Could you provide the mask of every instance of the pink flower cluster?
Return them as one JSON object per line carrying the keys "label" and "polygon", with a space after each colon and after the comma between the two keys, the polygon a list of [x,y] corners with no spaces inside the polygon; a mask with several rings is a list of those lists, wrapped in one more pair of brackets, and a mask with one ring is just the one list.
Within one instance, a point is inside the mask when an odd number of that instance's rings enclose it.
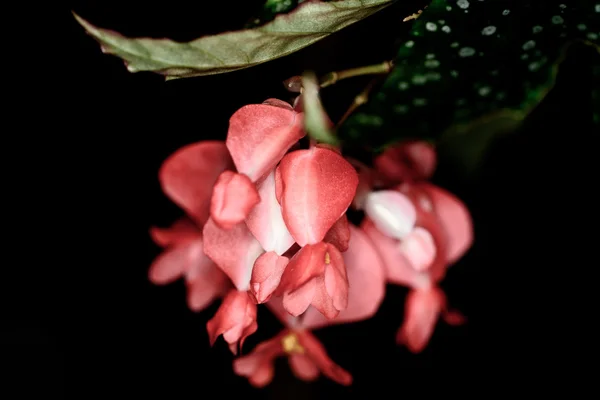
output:
{"label": "pink flower cluster", "polygon": [[[459,313],[449,310],[445,296],[438,286],[448,267],[464,254],[472,243],[471,217],[462,202],[446,191],[427,182],[436,167],[436,154],[431,146],[423,142],[406,142],[390,149],[376,159],[373,169],[344,158],[338,148],[312,143],[304,147],[303,113],[282,100],[270,99],[263,103],[244,106],[231,116],[226,142],[204,141],[180,148],[163,163],[159,176],[164,193],[188,214],[167,229],[151,228],[152,239],[165,250],[154,260],[149,272],[150,281],[162,285],[183,277],[187,285],[188,306],[195,311],[202,310],[218,298],[222,298],[221,306],[207,325],[211,346],[221,334],[235,355],[245,339],[257,330],[257,304],[265,304],[286,327],[279,335],[259,345],[250,353],[234,359],[233,370],[256,386],[264,386],[273,379],[273,359],[286,355],[294,373],[299,379],[312,380],[322,374],[341,384],[348,385],[352,380],[351,375],[332,361],[312,331],[329,325],[353,322],[373,317],[384,297],[387,282],[412,288],[406,301],[405,320],[397,333],[397,341],[417,353],[427,345],[439,315],[450,324],[460,324],[464,319]],[[345,216],[349,206],[364,211],[365,217],[359,227],[351,224]]]}

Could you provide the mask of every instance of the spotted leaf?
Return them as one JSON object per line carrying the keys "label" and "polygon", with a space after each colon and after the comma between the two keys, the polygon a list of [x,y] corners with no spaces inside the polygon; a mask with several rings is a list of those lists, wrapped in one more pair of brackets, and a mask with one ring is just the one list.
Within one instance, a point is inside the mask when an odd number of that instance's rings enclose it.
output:
{"label": "spotted leaf", "polygon": [[[600,31],[600,0],[544,0],[434,0],[414,22],[409,37],[399,49],[395,66],[378,92],[371,94],[369,102],[357,110],[340,129],[339,135],[346,140],[360,140],[368,137],[369,144],[380,149],[401,139],[414,138],[436,140],[441,150],[459,151],[457,158],[473,169],[477,165],[488,146],[499,134],[514,131],[553,86],[559,65],[567,53],[570,44],[577,42],[588,44],[598,50]],[[597,91],[593,101],[599,102]],[[594,57],[597,66],[600,57]]]}

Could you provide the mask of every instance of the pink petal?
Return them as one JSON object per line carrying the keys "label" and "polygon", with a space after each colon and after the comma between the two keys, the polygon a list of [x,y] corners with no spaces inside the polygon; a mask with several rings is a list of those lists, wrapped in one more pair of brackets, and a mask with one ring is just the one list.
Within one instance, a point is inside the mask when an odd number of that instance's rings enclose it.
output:
{"label": "pink petal", "polygon": [[456,326],[462,325],[466,323],[466,318],[461,312],[454,310],[447,310],[442,313],[442,317],[445,322],[449,325]]}
{"label": "pink petal", "polygon": [[429,196],[432,202],[437,216],[444,230],[447,234],[448,245],[447,248],[447,257],[449,263],[455,263],[470,248],[473,242],[473,229],[472,220],[469,212],[464,203],[455,196],[443,189],[431,184],[423,183],[420,185]]}
{"label": "pink petal", "polygon": [[350,385],[352,382],[352,376],[346,371],[331,360],[327,354],[324,347],[313,334],[303,330],[302,332],[298,332],[298,339],[302,347],[306,350],[306,354],[314,363],[324,375],[336,382],[343,385]]}
{"label": "pink petal", "polygon": [[255,296],[257,303],[261,304],[269,300],[269,299],[278,286],[282,275],[289,261],[289,259],[285,257],[279,256],[274,252],[265,252],[256,261],[253,268],[251,280],[251,293]]}
{"label": "pink petal", "polygon": [[402,241],[399,248],[404,256],[415,270],[420,271],[425,271],[430,267],[436,256],[436,249],[433,237],[427,230],[420,227],[416,227],[411,234]]}
{"label": "pink petal", "polygon": [[219,228],[210,218],[203,229],[204,247],[204,252],[231,280],[238,290],[248,290],[252,272],[252,268],[256,259],[264,252],[259,243],[250,232],[244,223],[237,224],[233,228],[226,230]]}
{"label": "pink petal", "polygon": [[310,280],[298,288],[293,291],[284,293],[282,304],[286,311],[292,316],[297,317],[304,313],[314,300],[317,288],[316,278]]}
{"label": "pink petal", "polygon": [[428,179],[432,176],[437,164],[437,158],[435,149],[431,144],[421,141],[409,141],[389,148],[374,160],[374,164],[379,173],[385,177],[391,183],[398,183],[410,180],[424,180]]}
{"label": "pink petal", "polygon": [[344,252],[348,249],[350,238],[350,232],[349,223],[346,215],[344,214],[332,227],[327,233],[323,241],[332,244],[337,247],[340,252]]}
{"label": "pink petal", "polygon": [[292,354],[288,356],[288,361],[291,369],[294,375],[299,379],[306,381],[312,381],[316,380],[319,376],[320,372],[318,368],[315,364],[310,358],[303,354]]}
{"label": "pink petal", "polygon": [[257,345],[250,354],[238,358],[233,361],[233,366],[234,372],[238,375],[247,377],[252,385],[256,387],[263,387],[271,382],[274,374],[273,362],[275,358],[283,354],[281,346],[281,334]]}
{"label": "pink petal", "polygon": [[272,170],[258,185],[258,192],[261,200],[250,212],[246,219],[246,225],[262,246],[267,251],[272,251],[280,255],[286,252],[293,244],[294,240],[287,228],[283,219],[281,207],[276,197],[276,191],[275,170]]}
{"label": "pink petal", "polygon": [[251,385],[257,388],[262,388],[270,384],[273,379],[274,375],[274,367],[272,363],[262,363],[253,375],[249,377],[249,381]]}
{"label": "pink petal", "polygon": [[201,263],[204,256],[202,249],[202,240],[198,239],[192,241],[184,242],[183,244],[171,247],[161,253],[153,262],[149,270],[149,278],[152,283],[161,285],[170,283],[182,277],[194,264]]}
{"label": "pink petal", "polygon": [[218,225],[224,229],[231,229],[234,225],[243,222],[254,206],[260,202],[260,198],[255,186],[247,176],[230,171],[224,171],[219,177],[215,185],[211,201],[210,215],[212,220]]}
{"label": "pink petal", "polygon": [[328,318],[335,318],[339,312],[347,307],[348,291],[348,280],[342,255],[336,247],[330,244],[321,242],[315,245],[308,245],[302,248],[290,261],[283,275],[277,293],[283,293],[283,305],[291,315],[297,316],[304,312],[311,304]]}
{"label": "pink petal", "polygon": [[164,228],[152,227],[150,230],[150,234],[153,241],[159,246],[164,248],[169,246],[183,243],[189,240],[193,240],[201,238],[201,229],[199,229],[197,225],[188,218],[184,217],[176,221],[168,228]]}
{"label": "pink petal", "polygon": [[347,252],[343,256],[347,271],[349,284],[348,295],[348,304],[346,309],[342,310],[336,318],[330,320],[325,317],[313,307],[309,308],[303,316],[301,326],[307,329],[317,329],[329,325],[354,322],[370,318],[376,313],[384,297],[386,280],[384,265],[371,240],[362,230],[350,224],[351,234],[350,244]]}
{"label": "pink petal", "polygon": [[279,166],[282,182],[282,191],[281,202],[284,220],[295,241],[301,246],[308,244],[315,244],[323,240],[327,232],[340,217],[345,213],[355,194],[358,183],[358,176],[353,167],[341,156],[335,152],[324,148],[314,147],[312,149],[295,151],[286,155],[282,160]]}
{"label": "pink petal", "polygon": [[353,165],[357,172],[359,179],[359,183],[356,192],[355,197],[352,203],[352,207],[358,210],[363,210],[367,196],[373,189],[376,183],[375,172],[370,168],[364,164],[357,160],[349,158],[346,159]]}
{"label": "pink petal", "polygon": [[211,281],[204,281],[200,279],[187,283],[187,303],[189,308],[193,311],[198,312],[203,310],[212,304],[224,291],[226,281],[217,282]]}
{"label": "pink petal", "polygon": [[187,292],[187,300],[189,308],[193,311],[201,311],[212,303],[215,299],[219,297],[232,287],[227,277],[204,253],[201,261],[188,270],[186,274]]}
{"label": "pink petal", "polygon": [[288,149],[305,135],[302,126],[302,115],[291,110],[276,106],[264,104],[246,105],[234,113],[230,120],[226,143],[239,173],[243,173],[255,182],[276,165],[286,153]]}
{"label": "pink petal", "polygon": [[420,290],[413,290],[407,295],[405,310],[405,319],[403,324],[397,334],[397,342],[406,346],[412,353],[419,353],[425,348],[431,337],[440,314],[445,307],[445,296],[438,287]]}
{"label": "pink petal", "polygon": [[277,200],[280,205],[283,193],[283,183],[281,175],[281,172],[279,168],[275,168],[275,195]]}
{"label": "pink petal", "polygon": [[387,280],[392,283],[415,288],[429,286],[431,281],[428,274],[415,270],[407,259],[403,255],[400,249],[400,241],[389,237],[380,232],[369,218],[365,218],[361,226],[366,235],[370,238],[375,248],[381,257],[384,264]]}
{"label": "pink petal", "polygon": [[256,316],[257,312],[256,305],[250,297],[247,292],[231,290],[225,297],[217,312],[213,318],[207,322],[207,329],[211,346],[215,343],[216,339],[221,335],[230,346],[230,350],[236,355],[238,342],[241,348],[246,337],[254,333],[257,329]]}
{"label": "pink petal", "polygon": [[370,219],[384,235],[397,239],[401,239],[409,235],[415,225],[417,216],[415,208],[409,198],[401,193],[391,190],[383,190],[369,193],[366,198],[365,205],[365,212]]}
{"label": "pink petal", "polygon": [[163,191],[172,201],[178,205],[201,226],[205,223],[209,215],[210,201],[214,184],[221,173],[225,170],[233,168],[233,164],[225,143],[217,141],[204,141],[182,147],[165,160],[159,171],[159,178]]}
{"label": "pink petal", "polygon": [[283,305],[283,297],[276,297],[272,296],[266,304],[267,308],[276,316],[283,325],[290,328],[294,328],[299,326],[299,319],[289,314]]}

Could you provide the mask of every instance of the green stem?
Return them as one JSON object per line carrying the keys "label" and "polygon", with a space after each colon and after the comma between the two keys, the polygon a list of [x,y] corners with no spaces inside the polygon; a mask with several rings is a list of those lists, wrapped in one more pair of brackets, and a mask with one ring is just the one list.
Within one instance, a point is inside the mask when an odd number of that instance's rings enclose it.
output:
{"label": "green stem", "polygon": [[352,103],[345,113],[337,123],[336,128],[339,128],[343,122],[345,122],[348,117],[360,106],[364,104],[368,101],[369,94],[375,85],[378,80],[377,77],[370,82],[360,94],[356,96]]}
{"label": "green stem", "polygon": [[320,87],[323,88],[332,85],[341,80],[358,76],[371,75],[384,74],[389,73],[393,66],[393,61],[385,61],[385,62],[373,65],[338,71],[330,72],[320,79]]}

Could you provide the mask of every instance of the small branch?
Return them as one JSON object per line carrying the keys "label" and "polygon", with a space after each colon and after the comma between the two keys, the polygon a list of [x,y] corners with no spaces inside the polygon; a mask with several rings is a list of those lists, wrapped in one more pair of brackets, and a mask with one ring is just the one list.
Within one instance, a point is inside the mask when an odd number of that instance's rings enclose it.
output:
{"label": "small branch", "polygon": [[[403,19],[403,22],[406,22],[414,19],[415,20],[419,17],[420,17],[423,11],[424,10],[418,10],[417,13],[413,13],[413,14],[408,16]],[[427,6],[423,7],[426,8],[427,8]]]}
{"label": "small branch", "polygon": [[366,103],[368,100],[369,95],[374,86],[378,79],[376,78],[372,80],[360,94],[356,96],[353,102],[338,122],[336,126],[336,129],[360,106]]}
{"label": "small branch", "polygon": [[385,61],[385,62],[373,65],[338,71],[330,72],[320,79],[320,87],[323,88],[334,84],[341,80],[358,76],[384,74],[389,73],[393,66],[393,61]]}

